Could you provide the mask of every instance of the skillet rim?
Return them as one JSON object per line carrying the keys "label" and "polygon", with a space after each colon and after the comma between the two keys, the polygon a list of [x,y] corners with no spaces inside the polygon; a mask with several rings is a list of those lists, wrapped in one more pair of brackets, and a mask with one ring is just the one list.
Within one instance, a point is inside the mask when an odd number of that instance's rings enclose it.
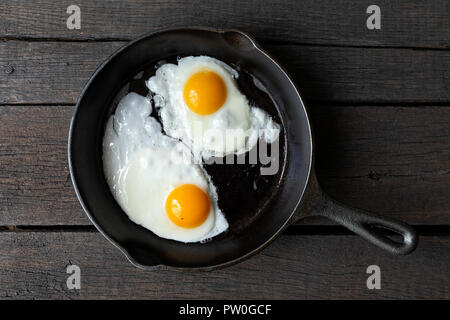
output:
{"label": "skillet rim", "polygon": [[[140,269],[147,270],[167,270],[190,271],[210,271],[230,266],[243,261],[254,255],[264,249],[278,237],[283,230],[292,223],[292,219],[299,207],[303,199],[306,190],[309,184],[313,165],[313,143],[311,126],[309,116],[303,99],[297,87],[289,74],[286,70],[272,55],[265,51],[253,37],[246,33],[236,29],[225,29],[197,26],[189,26],[185,27],[174,27],[162,28],[149,32],[143,34],[133,40],[128,42],[114,52],[103,61],[97,68],[85,84],[77,100],[70,124],[68,139],[68,163],[72,184],[79,202],[83,210],[97,230],[112,244],[123,253],[129,262]],[[75,122],[80,105],[88,88],[102,70],[112,59],[123,51],[148,37],[174,31],[204,31],[222,34],[231,33],[237,33],[250,41],[252,47],[267,57],[273,65],[277,67],[284,75],[291,85],[301,103],[301,107],[305,116],[310,146],[308,162],[306,180],[297,202],[294,208],[289,216],[278,230],[271,235],[264,243],[251,251],[237,258],[218,264],[208,266],[196,267],[180,267],[162,264],[148,265],[141,264],[134,259],[124,245],[118,243],[109,236],[95,220],[95,219],[87,208],[77,185],[72,160],[72,138]]]}

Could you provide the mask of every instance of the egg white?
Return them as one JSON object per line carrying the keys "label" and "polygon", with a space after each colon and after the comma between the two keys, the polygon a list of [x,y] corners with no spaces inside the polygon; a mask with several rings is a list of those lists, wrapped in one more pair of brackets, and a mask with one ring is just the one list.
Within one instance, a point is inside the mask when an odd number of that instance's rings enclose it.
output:
{"label": "egg white", "polygon": [[[255,146],[260,137],[270,144],[277,139],[279,134],[279,125],[262,109],[249,105],[248,99],[239,90],[235,80],[238,76],[238,72],[220,60],[205,56],[194,57],[190,56],[179,59],[177,65],[168,63],[159,67],[155,75],[148,79],[147,86],[154,95],[155,105],[159,110],[165,132],[172,137],[180,139],[187,144],[195,155],[206,158],[214,156],[221,157],[230,154],[242,154]],[[189,109],[184,100],[183,92],[185,83],[193,74],[205,70],[209,70],[215,72],[223,79],[227,89],[227,97],[221,108],[213,114],[207,115],[200,115]]]}
{"label": "egg white", "polygon": [[[190,157],[192,155],[188,148],[181,142],[164,135],[159,124],[150,114],[152,110],[151,102],[146,98],[134,93],[130,93],[121,100],[114,114],[109,119],[107,123],[103,143],[103,163],[106,180],[117,202],[132,221],[148,229],[160,237],[185,242],[192,242],[205,241],[228,229],[228,224],[217,203],[217,192],[208,175],[201,165],[193,164]],[[178,226],[171,221],[166,213],[165,204],[168,195],[175,188],[185,184],[194,184],[207,193],[211,203],[209,214],[207,218],[200,226],[193,228],[183,228]]]}

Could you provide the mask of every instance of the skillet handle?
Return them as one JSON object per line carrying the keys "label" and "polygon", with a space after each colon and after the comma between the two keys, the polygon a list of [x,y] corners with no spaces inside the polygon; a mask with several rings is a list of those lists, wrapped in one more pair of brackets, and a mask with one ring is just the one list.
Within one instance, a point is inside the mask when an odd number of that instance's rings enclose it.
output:
{"label": "skillet handle", "polygon": [[[394,219],[367,212],[362,210],[349,207],[333,199],[323,192],[314,176],[313,189],[310,195],[309,211],[306,215],[319,216],[325,217],[345,227],[377,246],[393,254],[400,255],[405,255],[410,253],[417,247],[418,237],[416,232],[412,227],[405,223]],[[386,236],[382,229],[386,229],[395,232],[401,236],[402,240],[398,242]],[[304,217],[305,213],[301,214],[299,218]]]}

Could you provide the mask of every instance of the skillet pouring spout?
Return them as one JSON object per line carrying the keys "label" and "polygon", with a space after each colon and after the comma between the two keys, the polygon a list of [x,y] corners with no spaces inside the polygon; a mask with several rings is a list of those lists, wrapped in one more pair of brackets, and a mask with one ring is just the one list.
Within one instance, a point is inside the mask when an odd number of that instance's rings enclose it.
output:
{"label": "skillet pouring spout", "polygon": [[[378,247],[396,255],[405,255],[414,251],[417,246],[418,238],[416,231],[409,225],[401,221],[347,206],[333,199],[324,192],[321,188],[314,173],[312,173],[310,179],[307,192],[305,195],[305,201],[301,211],[295,215],[297,220],[307,216],[320,216],[325,217],[345,227]],[[396,241],[386,235],[386,231],[390,231],[401,237],[401,241]]]}

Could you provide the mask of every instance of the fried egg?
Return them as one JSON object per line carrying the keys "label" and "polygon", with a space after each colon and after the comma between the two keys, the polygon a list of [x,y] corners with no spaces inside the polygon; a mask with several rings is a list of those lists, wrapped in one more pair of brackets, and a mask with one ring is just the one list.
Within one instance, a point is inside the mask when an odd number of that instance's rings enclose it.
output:
{"label": "fried egg", "polygon": [[250,106],[247,97],[239,91],[236,80],[239,76],[238,72],[220,60],[205,56],[179,58],[178,64],[167,63],[159,67],[154,75],[148,79],[147,86],[152,93],[155,105],[158,109],[165,132],[170,136],[181,140],[186,143],[195,155],[203,157],[217,156],[222,157],[229,154],[241,154],[254,147],[260,137],[268,143],[272,143],[279,135],[279,125],[263,110],[254,106]]}
{"label": "fried egg", "polygon": [[152,107],[150,100],[135,93],[129,93],[119,103],[114,115],[108,119],[103,142],[103,164],[106,180],[117,202],[132,221],[148,229],[160,237],[183,242],[203,242],[227,230],[228,224],[218,205],[217,192],[209,176],[202,166],[191,161],[192,153],[182,142],[164,135],[161,126],[155,118],[151,117]]}

